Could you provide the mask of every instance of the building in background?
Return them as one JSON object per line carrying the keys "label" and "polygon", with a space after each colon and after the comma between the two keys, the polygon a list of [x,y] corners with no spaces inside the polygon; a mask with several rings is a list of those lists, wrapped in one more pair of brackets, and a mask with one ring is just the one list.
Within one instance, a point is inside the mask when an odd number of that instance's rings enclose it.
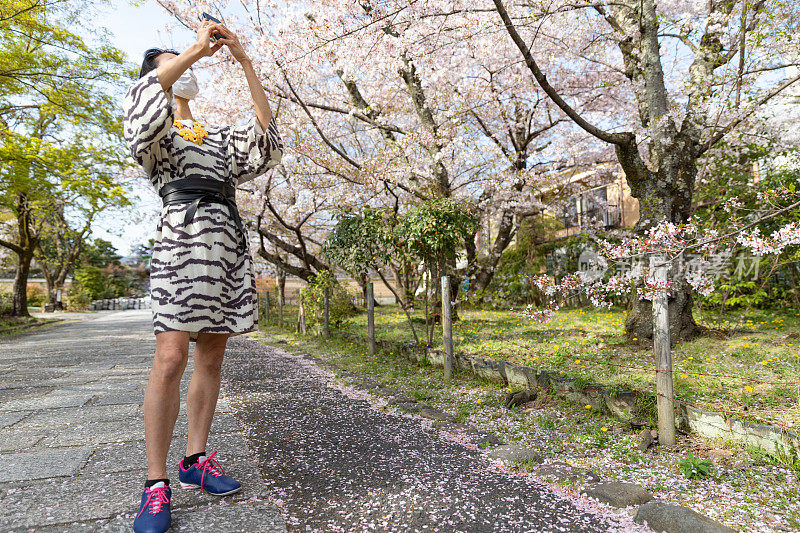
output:
{"label": "building in background", "polygon": [[[559,183],[557,191],[555,187],[543,194],[542,201],[552,206],[544,211],[543,216],[554,220],[556,228],[544,239],[547,241],[558,240],[588,231],[605,231],[622,228],[627,229],[633,228],[639,218],[639,202],[632,195],[623,172],[616,163],[607,163],[577,173]],[[546,197],[557,192],[563,197],[550,200]]]}

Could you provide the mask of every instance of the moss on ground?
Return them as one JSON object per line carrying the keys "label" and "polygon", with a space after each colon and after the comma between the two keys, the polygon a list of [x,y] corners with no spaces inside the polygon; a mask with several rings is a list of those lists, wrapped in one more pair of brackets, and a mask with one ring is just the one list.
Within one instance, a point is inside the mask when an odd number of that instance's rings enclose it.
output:
{"label": "moss on ground", "polygon": [[43,328],[57,322],[61,322],[61,319],[45,319],[33,317],[18,317],[0,316],[0,337],[12,335],[19,333],[26,332]]}

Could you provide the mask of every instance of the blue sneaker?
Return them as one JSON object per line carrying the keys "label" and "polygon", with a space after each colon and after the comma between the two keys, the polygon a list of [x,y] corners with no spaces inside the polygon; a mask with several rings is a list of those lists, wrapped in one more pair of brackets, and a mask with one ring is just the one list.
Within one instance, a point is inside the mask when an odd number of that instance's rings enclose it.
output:
{"label": "blue sneaker", "polygon": [[179,464],[179,479],[182,488],[199,488],[210,494],[218,496],[224,496],[236,493],[241,489],[241,483],[226,475],[218,461],[213,458],[217,452],[215,451],[207,457],[201,456],[199,461],[188,468],[184,468],[183,459]]}
{"label": "blue sneaker", "polygon": [[142,495],[140,510],[135,519],[133,525],[133,529],[135,533],[161,533],[165,532],[170,528],[171,522],[171,512],[170,505],[171,489],[163,482],[159,482],[151,487],[145,489]]}

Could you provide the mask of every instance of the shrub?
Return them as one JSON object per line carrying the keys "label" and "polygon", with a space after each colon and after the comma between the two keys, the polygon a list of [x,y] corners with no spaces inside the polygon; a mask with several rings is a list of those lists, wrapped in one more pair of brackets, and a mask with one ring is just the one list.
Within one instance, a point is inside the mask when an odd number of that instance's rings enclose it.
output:
{"label": "shrub", "polygon": [[86,266],[76,270],[74,275],[73,288],[77,286],[77,290],[84,292],[90,300],[105,298],[106,288],[106,283],[102,270],[96,267],[90,266]]}
{"label": "shrub", "polygon": [[324,288],[329,288],[329,322],[332,327],[340,327],[347,318],[356,315],[358,311],[353,304],[350,296],[347,292],[336,280],[332,272],[325,270],[317,274],[311,278],[307,287],[301,289],[301,294],[304,300],[305,320],[308,327],[316,326],[321,330],[324,310]]}
{"label": "shrub", "polygon": [[689,453],[687,457],[680,461],[680,465],[685,476],[689,479],[703,479],[712,475],[714,466],[713,462],[709,459],[701,459]]}
{"label": "shrub", "polygon": [[5,315],[10,315],[13,310],[12,293],[4,291],[0,293],[0,316]]}
{"label": "shrub", "polygon": [[67,292],[63,302],[67,310],[84,310],[88,309],[89,305],[92,300],[91,295],[86,288],[79,284],[73,283]]}
{"label": "shrub", "polygon": [[37,284],[27,284],[27,304],[30,306],[42,306],[46,303],[47,299],[47,295],[46,290]]}

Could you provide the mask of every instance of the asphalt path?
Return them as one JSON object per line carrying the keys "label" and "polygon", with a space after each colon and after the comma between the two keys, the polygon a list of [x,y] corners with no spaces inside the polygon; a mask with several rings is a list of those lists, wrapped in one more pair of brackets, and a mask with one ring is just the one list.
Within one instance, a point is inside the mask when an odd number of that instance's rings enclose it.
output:
{"label": "asphalt path", "polygon": [[310,359],[244,336],[230,339],[223,370],[225,396],[245,434],[269,490],[281,509],[289,531],[353,532],[357,531],[440,532],[592,532],[621,530],[618,525],[582,510],[529,477],[511,474],[486,457],[483,452],[448,438],[426,421],[377,408],[361,394],[348,392],[329,371],[321,368]]}

